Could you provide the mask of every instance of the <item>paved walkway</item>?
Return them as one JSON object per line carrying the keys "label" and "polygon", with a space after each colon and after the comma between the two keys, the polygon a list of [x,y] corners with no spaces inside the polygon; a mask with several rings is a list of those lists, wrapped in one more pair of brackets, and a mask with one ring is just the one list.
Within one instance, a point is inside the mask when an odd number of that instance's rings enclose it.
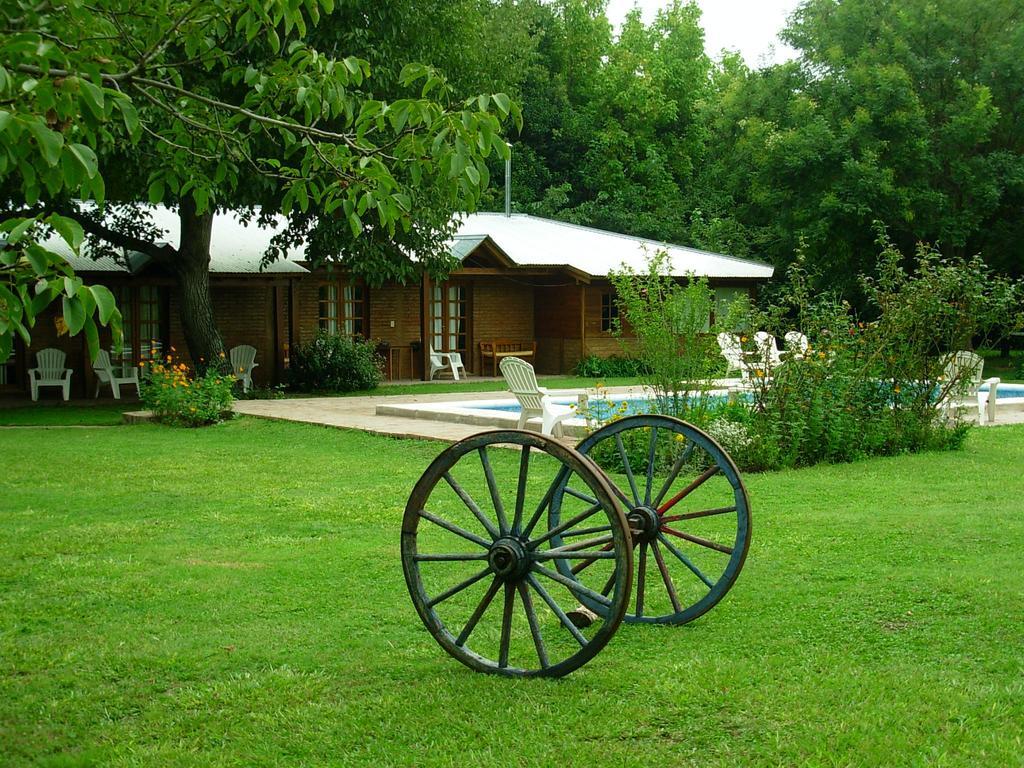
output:
{"label": "paved walkway", "polygon": [[[453,423],[401,416],[376,415],[377,405],[388,403],[416,403],[488,400],[511,397],[501,382],[492,392],[451,392],[435,394],[414,394],[383,396],[323,397],[268,400],[236,401],[234,408],[236,412],[264,418],[307,423],[340,428],[357,429],[377,434],[397,437],[455,442],[488,428],[473,424]],[[573,395],[586,391],[581,389],[550,390],[553,395]],[[610,388],[610,392],[627,392],[631,388]]]}

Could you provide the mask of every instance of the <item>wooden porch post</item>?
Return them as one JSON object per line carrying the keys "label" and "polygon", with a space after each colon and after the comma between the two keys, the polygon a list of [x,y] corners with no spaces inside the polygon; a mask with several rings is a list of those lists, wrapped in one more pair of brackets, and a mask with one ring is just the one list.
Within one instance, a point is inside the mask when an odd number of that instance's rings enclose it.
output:
{"label": "wooden porch post", "polygon": [[429,346],[431,342],[431,325],[430,321],[432,285],[429,275],[425,270],[422,275],[420,304],[421,322],[421,345],[422,381],[428,381],[430,364],[429,357]]}

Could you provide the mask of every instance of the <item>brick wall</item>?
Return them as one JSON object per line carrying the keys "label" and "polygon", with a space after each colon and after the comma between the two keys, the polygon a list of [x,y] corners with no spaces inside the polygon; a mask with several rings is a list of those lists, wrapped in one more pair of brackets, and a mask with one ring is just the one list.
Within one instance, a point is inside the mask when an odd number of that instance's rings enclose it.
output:
{"label": "brick wall", "polygon": [[488,370],[484,372],[479,352],[479,342],[499,339],[526,343],[535,341],[534,287],[496,277],[488,278],[478,278],[472,281],[472,339],[472,361],[465,361],[472,371],[491,375],[491,362],[488,358]]}

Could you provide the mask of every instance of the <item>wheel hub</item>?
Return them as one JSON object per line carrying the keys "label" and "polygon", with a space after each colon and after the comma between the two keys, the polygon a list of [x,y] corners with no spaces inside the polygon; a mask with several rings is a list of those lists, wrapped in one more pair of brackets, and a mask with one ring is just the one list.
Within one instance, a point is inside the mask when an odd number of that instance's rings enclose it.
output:
{"label": "wheel hub", "polygon": [[506,580],[514,580],[523,576],[529,568],[530,562],[525,548],[519,540],[511,537],[503,537],[494,542],[489,551],[488,561],[494,573],[500,578]]}
{"label": "wheel hub", "polygon": [[654,508],[641,505],[628,512],[627,519],[633,534],[634,543],[648,543],[656,539],[661,525],[661,519],[659,513]]}

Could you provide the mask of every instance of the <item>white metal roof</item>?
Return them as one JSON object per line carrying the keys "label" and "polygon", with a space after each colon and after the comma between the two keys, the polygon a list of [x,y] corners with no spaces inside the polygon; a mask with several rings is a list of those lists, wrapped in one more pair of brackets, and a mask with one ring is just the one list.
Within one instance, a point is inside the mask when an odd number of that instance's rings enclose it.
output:
{"label": "white metal roof", "polygon": [[[284,228],[286,219],[282,216],[275,216],[275,225],[271,228],[260,228],[254,220],[244,224],[234,213],[219,212],[214,215],[210,247],[211,259],[210,272],[224,274],[301,274],[309,271],[296,262],[304,259],[304,248],[289,248],[285,259],[280,259],[261,268],[261,261],[272,237]],[[122,264],[109,257],[94,259],[88,256],[88,246],[83,246],[81,256],[74,256],[61,238],[55,235],[46,241],[45,245],[64,257],[76,271],[129,272]],[[176,212],[163,206],[148,207],[154,224],[166,232],[163,241],[177,248],[180,241],[180,220]]]}
{"label": "white metal roof", "polygon": [[648,256],[662,249],[668,253],[673,275],[683,276],[689,273],[714,278],[768,279],[773,275],[774,267],[764,263],[626,235],[522,214],[477,213],[463,216],[456,238],[489,236],[513,262],[521,266],[568,266],[594,277],[604,277],[611,271],[627,266],[637,271],[645,269]]}

